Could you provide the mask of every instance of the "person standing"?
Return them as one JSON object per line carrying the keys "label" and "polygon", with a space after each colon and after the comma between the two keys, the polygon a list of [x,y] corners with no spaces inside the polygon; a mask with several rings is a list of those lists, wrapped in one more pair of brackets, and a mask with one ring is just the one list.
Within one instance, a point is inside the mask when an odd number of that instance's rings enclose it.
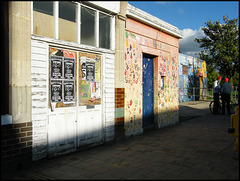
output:
{"label": "person standing", "polygon": [[219,106],[219,95],[221,90],[220,87],[220,83],[222,79],[222,77],[220,76],[218,76],[216,81],[214,81],[212,88],[213,88],[214,98],[214,104],[213,113],[215,114],[219,114],[218,110]]}
{"label": "person standing", "polygon": [[222,104],[222,115],[225,115],[225,103],[227,103],[227,109],[228,115],[232,114],[230,112],[230,99],[232,91],[232,86],[229,82],[228,84],[229,79],[227,77],[226,79],[225,77],[224,82],[221,88],[221,92]]}

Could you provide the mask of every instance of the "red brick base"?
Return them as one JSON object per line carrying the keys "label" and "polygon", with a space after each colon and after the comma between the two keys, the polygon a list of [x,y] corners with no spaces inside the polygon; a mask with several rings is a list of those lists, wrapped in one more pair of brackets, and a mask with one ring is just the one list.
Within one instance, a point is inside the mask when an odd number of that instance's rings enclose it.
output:
{"label": "red brick base", "polygon": [[[124,108],[124,104],[125,90],[124,88],[115,88],[115,109],[118,108]],[[124,117],[119,117],[121,118],[115,118],[115,133],[116,137],[119,137],[123,135],[124,133]]]}
{"label": "red brick base", "polygon": [[5,125],[1,125],[1,172],[9,171],[13,171],[13,169],[16,169],[29,163],[32,161],[32,124],[33,123],[29,122],[27,123],[13,124]]}

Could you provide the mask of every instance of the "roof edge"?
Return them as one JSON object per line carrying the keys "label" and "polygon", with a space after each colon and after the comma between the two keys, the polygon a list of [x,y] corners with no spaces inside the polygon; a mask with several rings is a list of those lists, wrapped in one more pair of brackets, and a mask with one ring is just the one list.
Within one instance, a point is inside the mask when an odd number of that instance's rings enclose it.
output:
{"label": "roof edge", "polygon": [[128,3],[127,8],[126,16],[140,21],[164,32],[174,36],[178,38],[183,38],[183,35],[179,32],[178,28],[156,17],[140,9],[136,8],[136,7],[129,4]]}

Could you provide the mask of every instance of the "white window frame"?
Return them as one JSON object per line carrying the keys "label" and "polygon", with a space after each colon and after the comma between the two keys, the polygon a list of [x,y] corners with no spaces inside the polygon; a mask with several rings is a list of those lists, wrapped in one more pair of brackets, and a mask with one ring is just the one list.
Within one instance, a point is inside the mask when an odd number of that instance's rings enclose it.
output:
{"label": "white window frame", "polygon": [[[81,6],[91,9],[95,11],[95,47],[98,48],[99,48],[99,15],[100,11],[101,13],[109,16],[110,18],[110,49],[108,50],[115,50],[115,16],[112,16],[104,12],[97,9],[93,8],[81,3],[75,2],[71,2],[75,4],[76,4],[76,43],[81,44]],[[60,40],[59,39],[59,1],[53,1],[53,8],[54,28],[54,33],[53,35],[54,39]],[[31,34],[33,34],[33,1],[31,1]],[[91,45],[86,45],[89,46]]]}
{"label": "white window frame", "polygon": [[53,10],[54,24],[54,34],[53,36],[55,39],[59,39],[59,2],[57,1],[53,1]]}

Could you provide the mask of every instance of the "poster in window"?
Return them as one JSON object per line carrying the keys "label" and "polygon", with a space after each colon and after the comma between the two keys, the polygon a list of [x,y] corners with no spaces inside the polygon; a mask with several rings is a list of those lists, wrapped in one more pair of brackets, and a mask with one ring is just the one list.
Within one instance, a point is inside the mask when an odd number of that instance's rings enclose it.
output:
{"label": "poster in window", "polygon": [[88,62],[87,60],[86,65],[86,80],[89,81],[94,81],[95,79],[95,63],[93,62]]}
{"label": "poster in window", "polygon": [[100,81],[100,63],[101,62],[97,61],[95,63],[95,81]]}
{"label": "poster in window", "polygon": [[96,99],[100,99],[101,97],[100,86],[100,82],[95,82],[96,84],[96,94],[95,92],[96,96]]}
{"label": "poster in window", "polygon": [[72,103],[74,102],[75,94],[75,90],[74,92],[75,88],[74,85],[74,81],[64,81],[64,103]]}
{"label": "poster in window", "polygon": [[81,78],[82,80],[86,80],[86,57],[81,57],[81,66],[82,74]]}
{"label": "poster in window", "polygon": [[80,100],[91,100],[91,91],[90,82],[84,81],[86,80],[81,80],[80,83],[81,88],[80,86],[81,90],[80,95]]}
{"label": "poster in window", "polygon": [[83,106],[96,105],[101,104],[101,56],[99,55],[81,52],[79,54],[79,65],[79,79],[80,77],[79,86],[79,99],[80,97],[79,105]]}
{"label": "poster in window", "polygon": [[90,82],[91,90],[91,101],[92,101],[96,100],[96,82]]}
{"label": "poster in window", "polygon": [[62,77],[62,57],[55,56],[51,56],[51,78],[57,79],[61,79]]}
{"label": "poster in window", "polygon": [[74,79],[74,71],[75,63],[75,59],[69,58],[64,58],[64,78],[67,79]]}
{"label": "poster in window", "polygon": [[52,80],[51,81],[51,93],[50,91],[51,95],[51,102],[62,102],[62,81]]}

